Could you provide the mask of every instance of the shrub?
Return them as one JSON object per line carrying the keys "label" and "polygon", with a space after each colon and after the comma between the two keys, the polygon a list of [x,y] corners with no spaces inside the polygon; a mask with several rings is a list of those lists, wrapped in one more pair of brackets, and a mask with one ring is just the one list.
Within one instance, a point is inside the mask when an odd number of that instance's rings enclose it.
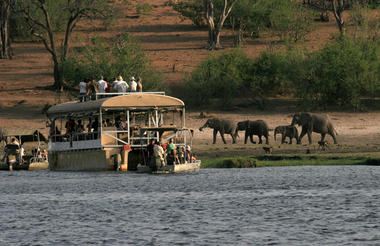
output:
{"label": "shrub", "polygon": [[136,6],[137,13],[140,14],[144,15],[151,14],[152,12],[152,6],[146,3],[138,3]]}
{"label": "shrub", "polygon": [[193,23],[195,25],[199,27],[200,27],[205,25],[203,14],[204,16],[204,12],[203,1],[201,0],[195,0],[193,1],[180,1],[177,3],[171,3],[171,5],[175,11],[177,11],[184,18],[189,18]]}
{"label": "shrub", "polygon": [[314,13],[310,9],[306,8],[301,4],[296,1],[270,0],[262,0],[257,3],[257,7],[255,11],[255,15],[261,17],[259,20],[263,23],[261,24],[282,40],[288,39],[296,42],[305,38],[307,34],[311,32],[314,28],[313,20],[314,18]]}
{"label": "shrub", "polygon": [[316,105],[325,109],[329,106],[333,105],[337,105],[342,107],[358,109],[360,104],[360,95],[374,95],[379,89],[380,64],[378,60],[379,54],[379,48],[377,43],[361,40],[357,41],[347,38],[343,38],[333,43],[328,44],[319,51],[309,54],[304,63],[306,73],[301,75],[297,85],[298,95],[304,99],[304,104],[311,105]]}
{"label": "shrub", "polygon": [[142,77],[144,90],[158,90],[161,86],[161,80],[159,75],[151,66],[148,57],[143,51],[137,41],[127,34],[123,34],[113,40],[107,42],[101,38],[93,38],[90,45],[76,49],[69,58],[63,64],[62,68],[65,81],[71,86],[76,86],[78,82],[86,78],[98,78],[101,74],[109,80],[120,75],[127,78],[130,76],[138,76]]}
{"label": "shrub", "polygon": [[219,56],[211,56],[205,61],[200,64],[191,75],[189,80],[186,81],[187,91],[197,92],[195,93],[189,93],[187,98],[186,98],[189,103],[195,105],[202,105],[208,103],[211,98],[221,99],[224,105],[230,103],[233,98],[240,94],[240,90],[247,79],[248,72],[251,68],[251,59],[249,59],[241,49],[234,49],[224,53],[218,57]]}

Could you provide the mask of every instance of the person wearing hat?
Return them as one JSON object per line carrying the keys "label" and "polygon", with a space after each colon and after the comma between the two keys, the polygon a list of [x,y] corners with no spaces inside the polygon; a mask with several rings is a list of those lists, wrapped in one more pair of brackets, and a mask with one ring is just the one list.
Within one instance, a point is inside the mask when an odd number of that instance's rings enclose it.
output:
{"label": "person wearing hat", "polygon": [[126,83],[128,82],[125,82],[121,76],[118,76],[117,80],[118,82],[116,86],[117,87],[117,91],[120,93],[125,93],[129,87],[130,86]]}
{"label": "person wearing hat", "polygon": [[132,92],[136,92],[137,88],[137,84],[133,75],[130,79],[130,91]]}

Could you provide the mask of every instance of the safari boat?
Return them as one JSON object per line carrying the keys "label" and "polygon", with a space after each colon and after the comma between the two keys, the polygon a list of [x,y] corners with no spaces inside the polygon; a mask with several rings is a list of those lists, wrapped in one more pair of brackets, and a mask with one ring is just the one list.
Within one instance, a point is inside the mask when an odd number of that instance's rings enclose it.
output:
{"label": "safari boat", "polygon": [[[156,166],[148,146],[153,140],[156,142],[167,143],[172,139],[176,147],[180,149],[191,149],[192,139],[192,129],[185,128],[185,105],[180,99],[169,96],[162,92],[137,92],[133,93],[98,93],[95,100],[83,102],[76,101],[59,104],[49,108],[47,114],[49,121],[50,130],[48,147],[49,159],[49,169],[54,170],[81,171],[107,171],[114,170],[165,173],[190,172],[199,171],[200,161],[193,158],[181,158],[181,161],[169,161],[165,166]],[[191,152],[186,154],[193,156]]]}
{"label": "safari boat", "polygon": [[[27,129],[10,129],[4,131],[3,136],[5,139],[4,141],[8,142],[4,147],[4,155],[0,164],[0,170],[44,170],[48,169],[48,157],[46,152],[42,151],[41,152],[42,142],[44,145],[47,140],[43,134],[37,130]],[[31,149],[31,152],[24,150],[26,149]],[[14,142],[10,141],[12,138]]]}

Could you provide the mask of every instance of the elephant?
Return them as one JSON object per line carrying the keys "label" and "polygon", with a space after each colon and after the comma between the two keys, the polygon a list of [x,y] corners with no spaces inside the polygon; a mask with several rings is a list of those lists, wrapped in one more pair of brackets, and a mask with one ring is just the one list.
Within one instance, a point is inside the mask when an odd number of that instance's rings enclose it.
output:
{"label": "elephant", "polygon": [[213,129],[213,144],[217,143],[216,142],[216,136],[218,132],[219,132],[224,143],[226,145],[226,141],[224,137],[224,134],[230,134],[232,138],[232,144],[236,143],[236,136],[235,134],[236,126],[234,122],[228,119],[214,118],[209,118],[203,126],[199,128],[199,132],[200,131],[204,130],[202,129],[208,127]]}
{"label": "elephant", "polygon": [[276,134],[282,134],[281,144],[284,144],[285,142],[286,137],[289,137],[290,141],[289,144],[292,144],[292,139],[295,138],[297,142],[298,145],[299,143],[299,137],[297,128],[294,126],[282,125],[284,126],[277,126],[274,131],[274,139],[276,142]]}
{"label": "elephant", "polygon": [[336,136],[337,134],[329,117],[327,114],[314,114],[306,112],[302,113],[298,113],[294,114],[291,124],[293,126],[297,124],[303,128],[299,137],[300,144],[302,139],[305,134],[309,135],[308,136],[309,144],[311,144],[312,140],[311,138],[312,132],[321,133],[321,142],[325,142],[324,141],[326,134],[329,134],[333,139],[335,144],[337,144]]}
{"label": "elephant", "polygon": [[262,137],[263,135],[266,139],[266,144],[269,144],[269,140],[268,138],[269,134],[269,130],[268,126],[266,122],[262,120],[257,120],[253,121],[247,120],[245,121],[237,122],[236,133],[235,135],[238,135],[238,131],[241,130],[245,130],[245,138],[244,142],[246,145],[247,141],[249,135],[251,143],[256,144],[253,140],[253,135],[257,135],[259,138],[259,144],[262,144]]}

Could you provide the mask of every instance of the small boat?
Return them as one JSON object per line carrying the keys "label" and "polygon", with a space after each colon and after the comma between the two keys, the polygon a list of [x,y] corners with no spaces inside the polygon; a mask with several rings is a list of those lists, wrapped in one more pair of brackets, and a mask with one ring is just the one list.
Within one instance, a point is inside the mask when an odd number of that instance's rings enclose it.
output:
{"label": "small boat", "polygon": [[[9,140],[4,149],[4,155],[0,164],[0,170],[44,170],[48,169],[48,160],[47,153],[40,150],[41,145],[41,141],[47,142],[47,139],[38,130],[18,129],[12,129],[8,130],[5,130],[3,134],[5,139]],[[26,153],[23,145],[29,145],[28,147],[32,149],[31,153]]]}
{"label": "small boat", "polygon": [[194,161],[189,163],[177,164],[161,166],[160,167],[152,168],[150,166],[144,165],[138,165],[136,170],[140,173],[146,173],[163,174],[180,173],[184,173],[199,172],[200,168],[201,161],[200,160],[196,160]]}

